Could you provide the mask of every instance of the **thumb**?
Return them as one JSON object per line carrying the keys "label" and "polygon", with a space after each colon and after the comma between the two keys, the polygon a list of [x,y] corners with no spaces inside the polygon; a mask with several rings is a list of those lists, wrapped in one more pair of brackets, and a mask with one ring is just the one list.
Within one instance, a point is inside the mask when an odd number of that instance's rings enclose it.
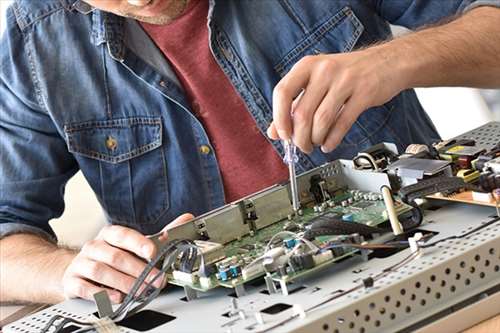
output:
{"label": "thumb", "polygon": [[268,127],[267,132],[268,137],[272,139],[272,140],[276,140],[279,139],[279,136],[277,132],[276,128],[274,124],[274,122],[271,122],[270,126]]}
{"label": "thumb", "polygon": [[186,223],[193,219],[194,219],[194,215],[189,213],[186,213],[181,215],[171,222],[166,226],[162,229],[160,238],[159,239],[161,242],[166,241],[168,237],[168,230],[176,227]]}

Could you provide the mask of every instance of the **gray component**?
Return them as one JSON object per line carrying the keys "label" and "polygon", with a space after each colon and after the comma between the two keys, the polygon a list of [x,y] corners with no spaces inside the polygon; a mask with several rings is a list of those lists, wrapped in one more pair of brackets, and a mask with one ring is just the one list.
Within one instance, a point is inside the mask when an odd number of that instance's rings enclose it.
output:
{"label": "gray component", "polygon": [[184,288],[185,296],[187,301],[191,301],[197,299],[198,297],[197,291],[186,285],[184,285],[183,288]]}
{"label": "gray component", "polygon": [[[339,290],[348,290],[360,284],[363,279],[374,275],[406,258],[411,252],[407,249],[386,258],[370,259],[367,263],[356,257],[325,269],[303,280],[306,288],[285,296],[280,293],[265,295],[261,294],[262,287],[247,288],[247,295],[238,299],[238,307],[245,310],[246,316],[237,320],[222,315],[229,311],[227,289],[217,289],[193,301],[187,302],[180,300],[183,296],[183,288],[173,288],[149,304],[146,309],[165,313],[177,318],[156,328],[150,332],[221,332],[230,327],[233,332],[248,332],[247,327],[253,327],[252,332],[322,332],[328,325],[328,332],[338,331],[347,333],[376,332],[417,331],[463,307],[472,305],[498,296],[500,287],[500,221],[466,238],[448,240],[437,246],[423,250],[421,256],[375,282],[373,287],[360,289],[342,296],[312,311],[307,310],[332,296],[342,294]],[[453,203],[437,210],[425,212],[425,221],[419,229],[440,232],[431,241],[465,233],[489,220],[494,208],[465,205]],[[5,333],[30,332],[39,332],[50,317],[56,314],[71,315],[80,320],[89,320],[96,307],[92,302],[73,299],[53,306],[2,328]],[[273,315],[263,314],[264,324],[256,324],[254,314],[275,304],[300,304],[307,314],[305,319],[290,319],[293,314],[292,307]],[[500,308],[490,305],[489,312],[479,313],[470,319],[465,325],[471,325],[499,312]],[[200,320],[193,320],[193,314],[200,314]],[[455,332],[469,326],[454,327]],[[122,332],[137,332],[122,327]]]}
{"label": "gray component", "polygon": [[500,173],[500,157],[495,158],[485,163],[485,168],[490,170],[495,173]]}
{"label": "gray component", "polygon": [[224,244],[247,235],[250,231],[248,224],[246,224],[239,205],[234,204],[232,205],[226,206],[216,214],[200,218],[195,222],[201,232],[205,231],[210,240],[214,242]]}
{"label": "gray component", "polygon": [[266,274],[266,276],[264,277],[267,289],[267,290],[270,295],[273,294],[277,293],[277,290],[273,280],[270,274]]}
{"label": "gray component", "polygon": [[280,279],[279,281],[282,294],[284,295],[282,296],[288,296],[289,294],[287,283],[284,279]]}
{"label": "gray component", "polygon": [[257,230],[265,227],[276,222],[288,218],[286,217],[294,211],[290,203],[290,202],[286,186],[275,186],[263,192],[261,192],[247,201],[253,204],[257,218],[254,223]]}
{"label": "gray component", "polygon": [[460,146],[460,149],[456,149],[459,148],[455,146],[455,147],[448,149],[445,153],[447,154],[463,156],[475,156],[485,151],[485,149],[481,147],[473,146]]}
{"label": "gray component", "polygon": [[199,235],[196,229],[196,227],[194,223],[186,223],[173,228],[168,230],[168,236],[169,240],[176,239],[190,239],[194,240],[199,238]]}
{"label": "gray component", "polygon": [[351,189],[355,189],[363,191],[372,192],[376,192],[378,193],[383,185],[390,186],[388,175],[384,173],[376,172],[369,170],[358,170],[354,169],[354,165],[352,161],[346,160],[338,160],[340,172],[341,172],[342,176],[338,178],[339,180],[339,184],[346,186]]}
{"label": "gray component", "polygon": [[449,161],[435,160],[415,158],[407,158],[405,159],[401,159],[393,163],[388,166],[388,172],[403,177],[419,179],[423,179],[424,176],[431,176],[443,171],[444,169],[449,167],[450,163]]}
{"label": "gray component", "polygon": [[238,298],[240,298],[246,295],[246,291],[244,285],[245,284],[237,284],[234,289],[235,289],[235,293]]}
{"label": "gray component", "polygon": [[94,300],[96,304],[98,312],[100,318],[110,317],[113,313],[111,302],[108,295],[107,291],[103,290],[99,292],[98,292],[93,295]]}
{"label": "gray component", "polygon": [[367,149],[362,151],[363,153],[367,153],[370,154],[377,151],[381,150],[385,148],[386,150],[390,151],[396,155],[400,154],[399,153],[397,147],[394,143],[389,143],[383,142],[372,146]]}
{"label": "gray component", "polygon": [[465,133],[454,138],[455,139],[472,139],[476,141],[476,145],[482,147],[486,149],[490,149],[500,142],[500,122],[494,121],[495,122],[490,122],[484,125]]}

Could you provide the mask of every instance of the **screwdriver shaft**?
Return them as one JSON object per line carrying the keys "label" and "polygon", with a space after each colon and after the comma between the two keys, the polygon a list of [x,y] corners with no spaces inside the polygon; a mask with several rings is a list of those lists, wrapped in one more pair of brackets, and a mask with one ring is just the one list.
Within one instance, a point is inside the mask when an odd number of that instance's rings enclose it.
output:
{"label": "screwdriver shaft", "polygon": [[300,208],[300,204],[299,200],[298,191],[296,172],[295,165],[298,159],[296,152],[296,147],[291,140],[287,141],[283,141],[285,152],[284,163],[288,164],[289,174],[290,188],[292,200],[292,206],[295,213],[297,213]]}

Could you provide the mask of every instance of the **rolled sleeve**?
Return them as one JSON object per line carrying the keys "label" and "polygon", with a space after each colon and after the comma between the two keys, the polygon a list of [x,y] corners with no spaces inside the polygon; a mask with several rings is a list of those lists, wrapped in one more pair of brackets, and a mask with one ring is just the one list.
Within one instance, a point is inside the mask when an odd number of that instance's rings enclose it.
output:
{"label": "rolled sleeve", "polygon": [[477,0],[467,6],[463,11],[464,13],[476,8],[484,6],[487,6],[500,8],[500,0]]}
{"label": "rolled sleeve", "polygon": [[416,29],[422,26],[439,23],[445,21],[450,18],[460,15],[474,8],[481,6],[491,6],[500,7],[500,0],[453,0],[437,1],[391,0],[373,0],[374,7],[379,16],[388,22],[395,25],[403,26],[410,29]]}
{"label": "rolled sleeve", "polygon": [[0,239],[11,235],[18,234],[30,234],[38,236],[49,241],[53,243],[57,243],[57,238],[52,229],[45,230],[39,227],[35,227],[31,225],[27,224],[19,223],[12,223],[4,222],[0,224]]}

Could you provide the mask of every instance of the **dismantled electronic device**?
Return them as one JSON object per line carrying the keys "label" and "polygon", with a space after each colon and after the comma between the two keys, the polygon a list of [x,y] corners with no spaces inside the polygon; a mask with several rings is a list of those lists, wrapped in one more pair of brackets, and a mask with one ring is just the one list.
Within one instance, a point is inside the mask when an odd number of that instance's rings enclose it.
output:
{"label": "dismantled electronic device", "polygon": [[[127,332],[148,330],[250,332],[286,331],[321,332],[360,332],[413,331],[445,317],[449,308],[459,309],[457,303],[468,300],[462,307],[497,296],[500,288],[500,218],[490,206],[497,207],[500,199],[500,123],[490,123],[459,137],[432,145],[411,145],[401,154],[392,143],[382,143],[358,154],[352,161],[337,160],[306,172],[289,183],[277,185],[207,213],[169,231],[169,241],[162,243],[152,235],[160,250],[120,305],[112,307],[105,293],[95,295],[95,304],[81,300],[71,300],[4,328],[6,332],[67,332],[78,331]],[[165,272],[169,286],[163,295],[149,283],[141,289],[146,277],[155,266]],[[469,206],[444,202],[444,200],[473,204]],[[292,154],[292,147],[284,146]],[[288,154],[288,163],[294,157]],[[293,199],[296,192],[299,201]],[[189,312],[198,318],[190,318]]]}

